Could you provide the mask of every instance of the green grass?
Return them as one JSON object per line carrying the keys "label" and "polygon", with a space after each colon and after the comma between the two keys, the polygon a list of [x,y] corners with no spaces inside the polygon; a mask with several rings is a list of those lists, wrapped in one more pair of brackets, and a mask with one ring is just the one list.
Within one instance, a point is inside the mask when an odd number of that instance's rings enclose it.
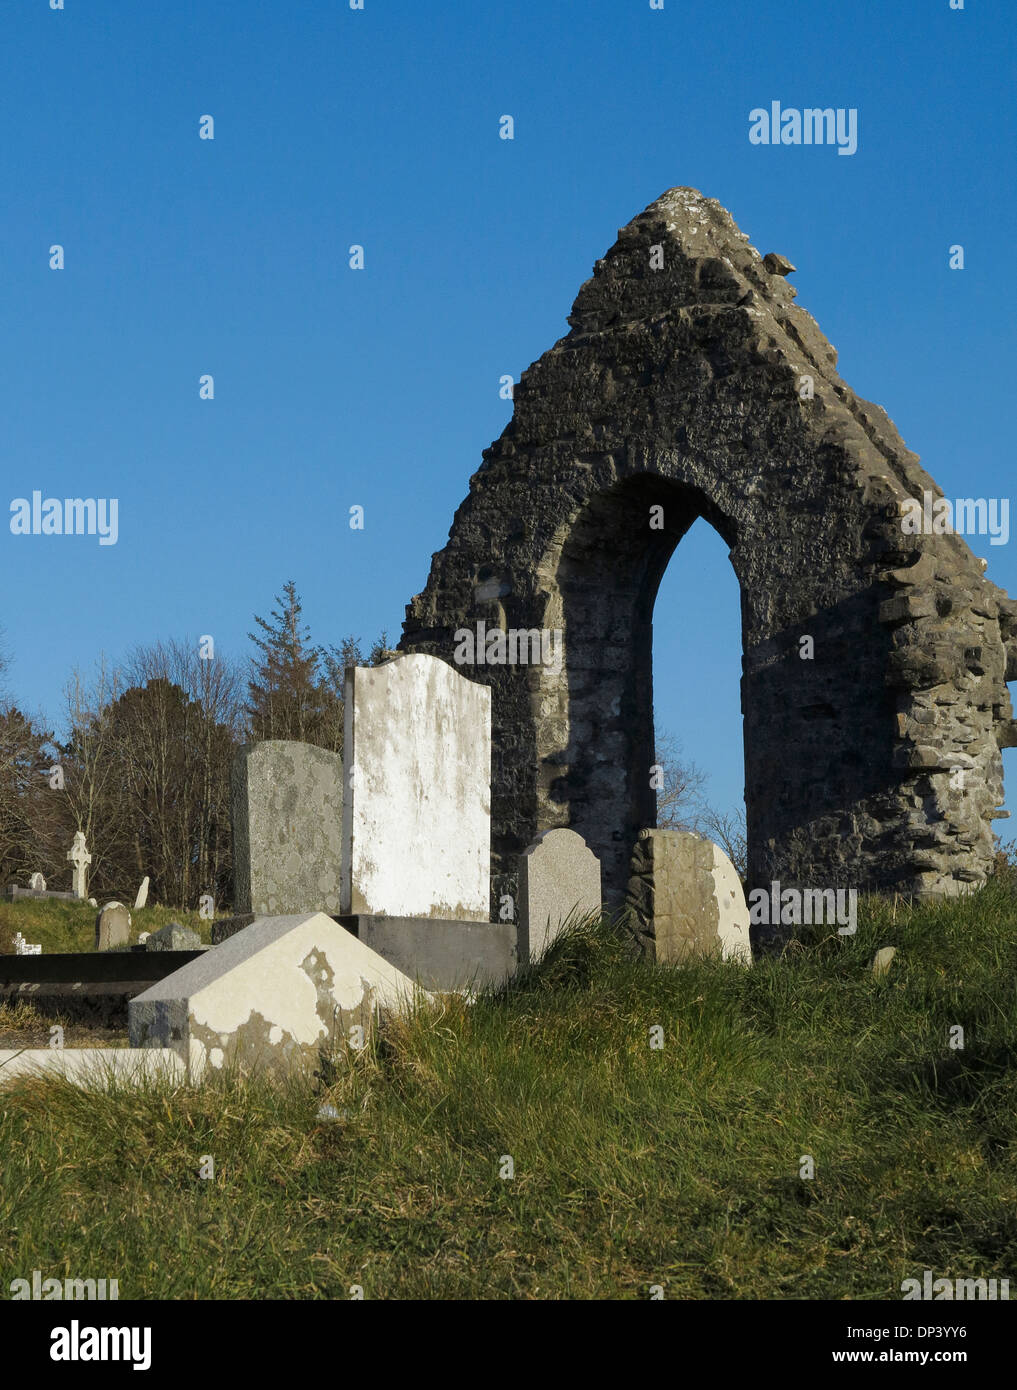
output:
{"label": "green grass", "polygon": [[[857,937],[802,940],[784,956],[748,967],[709,961],[666,969],[630,959],[605,924],[578,925],[519,986],[469,1006],[449,1000],[388,1029],[368,1050],[334,1057],[321,1079],[276,1086],[227,1074],[202,1087],[114,1093],[101,1101],[54,1080],[16,1081],[0,1094],[0,1290],[16,1277],[117,1277],[122,1298],[348,1297],[355,1284],[370,1298],[646,1298],[657,1283],[667,1298],[901,1298],[901,1280],[911,1277],[1017,1277],[1017,898],[996,882],[964,900],[913,909],[880,901],[861,903]],[[883,944],[899,948],[887,976],[874,979],[870,960]],[[198,1177],[203,1154],[215,1158],[215,1178]],[[965,1049],[951,1050],[948,1030],[961,1024]],[[815,1159],[815,1178],[798,1176],[802,1155]],[[336,1122],[316,1118],[323,1102],[340,1112]],[[649,1047],[652,1026],[663,1027],[663,1050]],[[512,1180],[498,1176],[504,1154],[515,1162]]]}
{"label": "green grass", "polygon": [[[42,944],[44,954],[93,951],[95,923],[98,909],[90,907],[87,902],[46,899],[19,899],[13,902],[0,902],[0,952],[13,950],[13,935],[20,931],[26,942]],[[136,910],[128,903],[132,919],[131,944],[136,943],[139,932],[155,932],[172,920],[199,932],[204,942],[210,943],[212,922],[202,918],[197,913],[155,905]]]}

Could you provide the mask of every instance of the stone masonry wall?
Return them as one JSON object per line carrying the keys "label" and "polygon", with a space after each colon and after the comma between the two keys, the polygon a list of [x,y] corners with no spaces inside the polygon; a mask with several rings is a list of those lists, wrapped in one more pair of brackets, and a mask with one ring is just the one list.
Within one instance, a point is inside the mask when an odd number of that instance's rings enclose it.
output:
{"label": "stone masonry wall", "polygon": [[[741,588],[749,885],[834,886],[948,895],[984,878],[992,859],[991,824],[1003,796],[1001,748],[1016,742],[1006,678],[1017,674],[1017,605],[983,577],[983,565],[957,535],[903,535],[900,504],[937,488],[881,408],[857,398],[836,373],[836,355],[772,258],[765,262],[717,202],[680,187],[667,192],[625,227],[575,299],[568,333],[524,373],[515,389],[514,416],[474,476],[424,590],[408,606],[401,647],[453,660],[457,630],[490,627],[563,630],[562,669],[522,664],[460,669],[493,689],[493,903],[515,888],[514,860],[540,830],[570,825],[603,861],[605,902],[620,904],[638,831],[652,824],[652,605],[670,555],[694,519],[704,515],[726,541]],[[814,638],[815,659],[798,657],[803,636]],[[654,506],[663,508],[662,530],[649,524]]]}

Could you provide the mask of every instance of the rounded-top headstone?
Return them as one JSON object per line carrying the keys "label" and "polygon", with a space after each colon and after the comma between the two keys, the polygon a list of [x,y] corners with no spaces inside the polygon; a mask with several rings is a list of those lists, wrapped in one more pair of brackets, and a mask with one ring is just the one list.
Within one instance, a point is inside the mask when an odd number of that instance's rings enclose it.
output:
{"label": "rounded-top headstone", "polygon": [[95,949],[100,951],[128,945],[131,926],[131,914],[127,907],[119,901],[114,901],[104,905],[97,914],[95,925]]}
{"label": "rounded-top headstone", "polygon": [[567,828],[556,828],[543,832],[524,852],[520,861],[519,895],[519,959],[521,963],[538,958],[557,936],[566,920],[601,912],[601,863],[579,834]]}

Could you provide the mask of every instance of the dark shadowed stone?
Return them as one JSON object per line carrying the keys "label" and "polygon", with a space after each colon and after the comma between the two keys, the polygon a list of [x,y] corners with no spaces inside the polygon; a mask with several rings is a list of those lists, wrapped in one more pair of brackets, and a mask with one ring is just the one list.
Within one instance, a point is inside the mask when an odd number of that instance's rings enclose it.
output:
{"label": "dark shadowed stone", "polygon": [[785,276],[794,272],[797,268],[785,257],[776,253],[768,253],[763,259],[765,269],[770,273]]}
{"label": "dark shadowed stone", "polygon": [[246,913],[218,919],[214,922],[211,931],[211,939],[213,945],[219,944],[249,925],[255,920],[255,913]]}

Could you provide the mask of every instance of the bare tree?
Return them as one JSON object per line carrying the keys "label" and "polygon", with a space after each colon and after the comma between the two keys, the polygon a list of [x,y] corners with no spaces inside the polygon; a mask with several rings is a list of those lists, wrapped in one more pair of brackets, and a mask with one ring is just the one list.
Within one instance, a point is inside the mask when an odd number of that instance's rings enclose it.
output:
{"label": "bare tree", "polygon": [[706,774],[691,761],[684,758],[680,743],[674,734],[658,729],[655,734],[655,780],[657,795],[657,826],[661,828],[692,830],[707,779]]}
{"label": "bare tree", "polygon": [[187,907],[207,891],[219,901],[231,892],[230,776],[233,754],[242,731],[242,678],[235,664],[221,656],[203,658],[196,643],[172,641],[134,649],[127,668],[131,683],[113,711],[120,760],[131,806],[136,872],[148,873],[161,900]]}
{"label": "bare tree", "polygon": [[695,831],[718,844],[732,861],[741,879],[745,880],[747,873],[747,842],[746,819],[744,806],[728,812],[720,812],[705,803],[700,808],[694,827]]}
{"label": "bare tree", "polygon": [[673,734],[658,730],[655,735],[656,753],[659,786],[657,793],[657,825],[662,828],[680,829],[701,835],[715,842],[728,855],[742,880],[746,877],[747,855],[746,821],[744,807],[725,812],[718,811],[704,798],[708,776],[692,762],[684,759],[680,744]]}
{"label": "bare tree", "polygon": [[[123,845],[129,833],[124,793],[123,774],[117,755],[115,732],[109,717],[109,708],[123,690],[123,674],[101,653],[92,676],[87,678],[76,667],[64,691],[68,740],[56,744],[63,780],[62,794],[67,812],[63,829],[82,830],[92,854],[90,877],[101,882],[122,860]],[[52,843],[48,847],[53,869],[68,870],[66,863],[60,865],[60,848]]]}

